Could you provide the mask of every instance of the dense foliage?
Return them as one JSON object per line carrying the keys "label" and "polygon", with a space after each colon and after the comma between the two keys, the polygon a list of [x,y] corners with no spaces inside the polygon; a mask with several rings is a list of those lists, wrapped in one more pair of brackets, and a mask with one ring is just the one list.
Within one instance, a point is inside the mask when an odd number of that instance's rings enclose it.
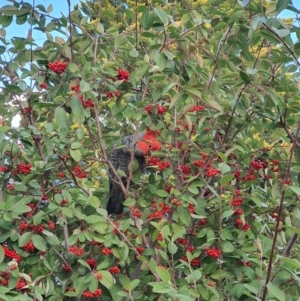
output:
{"label": "dense foliage", "polygon": [[[0,112],[1,189],[0,210],[0,300],[184,300],[295,301],[299,296],[300,249],[297,243],[300,225],[300,195],[299,80],[300,28],[295,20],[279,18],[278,14],[284,9],[299,15],[291,0],[265,1],[232,0],[138,1],[84,1],[64,16],[51,15],[52,8],[16,1],[0,8],[0,81],[1,85]],[[125,210],[122,216],[107,216],[106,205],[108,198],[108,156],[113,144],[120,145],[121,136],[141,132],[148,128],[159,131],[162,149],[151,153],[146,171],[141,175],[132,161],[127,177],[133,184],[126,188]],[[29,24],[31,29],[27,37],[15,36],[8,41],[5,29],[13,24]],[[43,32],[47,40],[41,45],[34,40],[35,31]],[[18,116],[22,116],[20,126],[13,125]],[[115,175],[119,180],[125,174],[118,170]]]}

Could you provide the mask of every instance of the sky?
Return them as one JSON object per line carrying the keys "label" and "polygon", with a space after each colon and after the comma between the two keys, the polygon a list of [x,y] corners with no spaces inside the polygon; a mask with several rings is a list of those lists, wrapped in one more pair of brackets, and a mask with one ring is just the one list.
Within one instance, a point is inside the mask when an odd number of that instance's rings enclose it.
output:
{"label": "sky", "polygon": [[[35,6],[41,4],[47,9],[50,4],[54,7],[50,15],[60,17],[63,13],[66,17],[68,13],[68,7],[67,0],[27,0],[27,2],[32,4],[35,3]],[[7,33],[6,37],[9,39],[14,36],[19,36],[26,37],[30,26],[28,23],[22,25],[12,24],[5,29]],[[37,43],[42,42],[46,40],[45,34],[39,31],[33,31],[33,37]],[[279,15],[282,17],[295,17],[295,13],[290,11],[286,10]],[[8,5],[12,5],[11,1],[5,0],[0,0],[0,6]],[[70,0],[71,4],[71,10],[73,9],[74,5],[79,3],[79,0]],[[299,3],[297,8],[300,9],[300,0],[294,0],[294,4]]]}
{"label": "sky", "polygon": [[[35,6],[42,4],[46,9],[52,4],[53,10],[50,15],[52,16],[61,17],[62,15],[67,16],[68,14],[68,5],[67,0],[27,0],[27,2],[31,4],[35,3]],[[12,37],[16,36],[23,37],[27,36],[30,26],[27,22],[22,25],[12,24],[9,27],[5,28],[6,32],[6,38],[10,39]],[[43,42],[47,39],[45,34],[40,31],[33,31],[33,37],[38,44]],[[5,0],[0,0],[0,6],[8,5],[12,5],[11,1]],[[71,10],[73,10],[74,5],[79,3],[79,0],[70,0],[71,6]],[[57,32],[52,32],[53,35],[57,34]]]}

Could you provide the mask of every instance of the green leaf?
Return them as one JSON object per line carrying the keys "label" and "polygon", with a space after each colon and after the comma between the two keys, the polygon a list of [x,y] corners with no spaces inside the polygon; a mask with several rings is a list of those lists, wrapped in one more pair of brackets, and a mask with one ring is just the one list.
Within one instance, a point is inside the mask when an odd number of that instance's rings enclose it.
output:
{"label": "green leaf", "polygon": [[64,128],[66,126],[67,120],[67,116],[65,110],[62,108],[59,107],[55,109],[55,115],[54,113],[56,123],[60,128]]}
{"label": "green leaf", "polygon": [[245,72],[241,71],[240,70],[240,75],[244,82],[248,84],[249,82],[250,84],[250,78],[249,77]]}
{"label": "green leaf", "polygon": [[87,262],[83,260],[79,259],[76,261],[81,264],[83,266],[87,268],[89,268],[87,269],[91,271],[91,268]]}
{"label": "green leaf", "polygon": [[235,251],[235,247],[234,246],[231,242],[227,241],[223,242],[221,246],[222,248],[222,252],[227,253],[231,253]]}
{"label": "green leaf", "polygon": [[8,16],[13,16],[17,14],[18,10],[19,9],[14,6],[10,5],[6,5],[0,8],[0,13],[3,13],[3,15]]}
{"label": "green leaf", "polygon": [[79,142],[73,142],[71,145],[71,149],[77,149],[81,147],[83,145]]}
{"label": "green leaf", "polygon": [[248,284],[243,284],[244,287],[251,292],[256,295],[257,293],[258,295],[258,287]]}
{"label": "green leaf", "polygon": [[197,195],[199,192],[198,188],[194,186],[189,186],[188,189],[191,193]]}
{"label": "green leaf", "polygon": [[229,173],[227,172],[231,171],[231,169],[229,165],[225,163],[221,162],[223,163],[219,163],[218,166],[218,167],[222,174]]}
{"label": "green leaf", "polygon": [[298,195],[300,195],[300,187],[298,186],[286,186],[288,185],[284,186],[288,189],[289,189]]}
{"label": "green leaf", "polygon": [[141,23],[142,27],[144,27],[146,30],[149,29],[148,24],[149,13],[150,11],[148,7],[146,7],[143,12],[142,15],[141,19]]}
{"label": "green leaf", "polygon": [[50,3],[47,9],[47,12],[48,14],[52,13],[53,9],[53,5],[51,4]]}
{"label": "green leaf", "polygon": [[160,69],[162,71],[166,68],[168,60],[164,53],[156,53],[154,57],[154,60],[156,64]]}
{"label": "green leaf", "polygon": [[157,15],[162,22],[166,25],[168,22],[168,16],[167,14],[163,9],[159,8],[155,8],[154,10],[156,15]]}
{"label": "green leaf", "polygon": [[276,10],[279,14],[281,12],[288,7],[289,3],[289,0],[278,0],[276,4]]}
{"label": "green leaf", "polygon": [[228,210],[222,213],[222,219],[232,216],[234,212],[234,210]]}
{"label": "green leaf", "polygon": [[102,285],[109,289],[113,286],[114,282],[115,282],[113,277],[110,272],[105,271],[101,271],[101,270],[98,272],[102,275],[102,279],[98,281],[102,284]]}
{"label": "green leaf", "polygon": [[281,301],[285,301],[286,299],[285,294],[278,286],[271,283],[270,282],[267,286],[268,292],[272,295],[278,300]]}
{"label": "green leaf", "polygon": [[131,49],[129,52],[130,56],[134,57],[135,58],[139,56],[139,52],[135,49]]}
{"label": "green leaf", "polygon": [[80,162],[81,158],[81,153],[79,149],[74,150],[72,149],[71,148],[70,153],[71,157],[77,162]]}
{"label": "green leaf", "polygon": [[165,283],[166,283],[170,284],[169,283],[171,279],[171,277],[168,271],[163,268],[164,267],[157,266],[156,269],[156,271],[161,280]]}
{"label": "green leaf", "polygon": [[230,182],[234,179],[234,175],[232,174],[228,174],[224,176],[220,179],[220,184],[223,185],[224,185]]}
{"label": "green leaf", "polygon": [[89,202],[89,203],[92,207],[97,208],[100,206],[100,200],[96,197],[95,196],[91,196]]}
{"label": "green leaf", "polygon": [[62,207],[61,209],[63,214],[67,217],[72,218],[73,216],[72,212],[69,208],[65,207]]}
{"label": "green leaf", "polygon": [[[60,242],[57,236],[51,233],[50,234],[52,235],[47,235],[45,236],[45,240],[51,245],[55,246],[60,245]],[[46,231],[44,229],[43,233],[44,235]]]}
{"label": "green leaf", "polygon": [[171,241],[168,245],[168,249],[169,253],[173,255],[176,254],[176,253],[178,249],[178,247],[172,242]]}
{"label": "green leaf", "polygon": [[124,288],[127,289],[130,291],[132,291],[140,284],[141,280],[139,279],[135,279],[131,281],[129,285]]}
{"label": "green leaf", "polygon": [[169,293],[171,290],[170,286],[164,283],[161,283],[151,282],[147,284],[151,285],[153,288],[153,292],[157,293],[166,294],[164,293]]}
{"label": "green leaf", "polygon": [[76,72],[78,69],[78,65],[74,63],[69,63],[68,67],[71,72]]}
{"label": "green leaf", "polygon": [[157,190],[156,193],[159,197],[168,197],[169,195],[169,193],[164,190]]}
{"label": "green leaf", "polygon": [[72,111],[72,121],[73,123],[77,123],[80,125],[82,125],[85,119],[84,114],[84,109],[80,101],[77,97],[76,98],[75,96],[71,98],[71,102],[70,103]]}
{"label": "green leaf", "polygon": [[37,249],[44,252],[45,250],[46,252],[46,242],[43,237],[39,236],[41,235],[33,234],[32,238],[32,242],[36,249]]}
{"label": "green leaf", "polygon": [[81,80],[80,83],[80,91],[83,93],[91,91],[91,89],[90,85],[83,80]]}
{"label": "green leaf", "polygon": [[177,206],[177,211],[179,218],[184,225],[188,226],[190,224],[191,220],[191,216],[189,211],[186,207],[180,206],[178,208]]}

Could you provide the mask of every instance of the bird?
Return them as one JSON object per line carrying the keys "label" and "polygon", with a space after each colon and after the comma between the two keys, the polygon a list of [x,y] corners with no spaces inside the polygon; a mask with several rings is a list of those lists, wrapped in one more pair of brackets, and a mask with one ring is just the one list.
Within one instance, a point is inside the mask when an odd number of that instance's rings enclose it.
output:
{"label": "bird", "polygon": [[[145,156],[152,151],[159,150],[161,149],[161,144],[156,138],[160,135],[159,131],[150,130],[149,128],[145,128],[147,129],[143,132],[136,134],[125,136],[121,140],[124,147],[120,148],[115,145],[111,151],[109,156],[109,160],[116,171],[121,169],[128,177],[128,167],[131,161],[131,154],[134,149],[134,157],[138,164],[139,171],[142,172],[146,166],[146,160]],[[124,192],[118,183],[117,184],[118,180],[115,174],[111,168],[109,168],[109,192],[110,194],[106,209],[109,215],[114,214],[122,214],[124,206],[123,205],[125,198]],[[127,185],[127,177],[121,177],[122,182],[125,188]]]}

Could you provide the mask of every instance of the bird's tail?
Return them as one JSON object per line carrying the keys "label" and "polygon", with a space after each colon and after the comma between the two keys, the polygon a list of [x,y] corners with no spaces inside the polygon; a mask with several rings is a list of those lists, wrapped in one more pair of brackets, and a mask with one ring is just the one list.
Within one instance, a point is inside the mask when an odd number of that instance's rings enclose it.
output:
{"label": "bird's tail", "polygon": [[125,199],[125,196],[120,186],[116,183],[111,183],[110,192],[110,197],[107,204],[107,210],[108,214],[122,214],[123,210],[123,203]]}

